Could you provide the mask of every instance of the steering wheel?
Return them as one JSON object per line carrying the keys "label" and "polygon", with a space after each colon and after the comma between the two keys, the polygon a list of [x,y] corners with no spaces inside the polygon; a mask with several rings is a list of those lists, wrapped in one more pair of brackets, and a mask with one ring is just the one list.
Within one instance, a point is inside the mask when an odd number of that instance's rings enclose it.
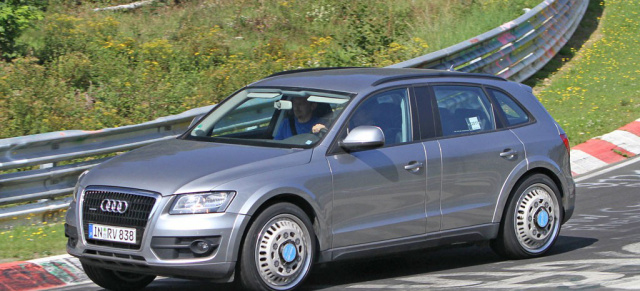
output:
{"label": "steering wheel", "polygon": [[320,139],[324,137],[328,131],[328,130],[329,129],[323,128],[319,130],[319,132],[313,134],[315,135]]}

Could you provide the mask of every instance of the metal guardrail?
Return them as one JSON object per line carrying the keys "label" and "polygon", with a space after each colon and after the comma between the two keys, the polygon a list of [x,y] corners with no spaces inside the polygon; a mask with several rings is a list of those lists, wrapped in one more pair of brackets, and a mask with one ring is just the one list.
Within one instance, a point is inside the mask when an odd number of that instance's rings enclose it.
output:
{"label": "metal guardrail", "polygon": [[587,9],[589,0],[562,0],[552,1],[546,0],[520,17],[492,30],[450,47],[403,62],[389,66],[395,68],[423,68],[447,70],[452,68],[457,71],[485,73],[496,75],[515,81],[520,82],[530,77],[548,62],[566,43],[573,34]]}
{"label": "metal guardrail", "polygon": [[186,111],[180,114],[160,118],[146,123],[94,131],[71,130],[4,139],[0,140],[0,171],[37,166],[41,166],[40,169],[22,171],[0,175],[0,206],[24,202],[39,201],[35,203],[7,208],[0,208],[0,222],[35,213],[44,213],[62,210],[68,206],[69,200],[59,203],[48,200],[71,194],[78,177],[82,172],[95,166],[106,159],[103,158],[83,162],[73,163],[77,159],[96,157],[123,152],[162,140],[174,138],[185,131],[194,117],[207,112],[215,105],[211,105]]}
{"label": "metal guardrail", "polygon": [[[177,115],[163,117],[147,123],[93,131],[71,130],[4,139],[0,140],[0,173],[8,170],[40,166],[40,169],[22,171],[0,175],[0,206],[24,202],[37,202],[19,206],[0,208],[0,222],[14,219],[19,216],[50,213],[63,210],[68,206],[69,198],[58,198],[71,194],[77,178],[82,172],[99,164],[105,158],[77,163],[73,160],[107,155],[131,150],[158,141],[173,138],[185,130],[193,118],[210,110],[214,105],[190,110]],[[453,68],[458,71],[487,73],[501,76],[516,81],[521,81],[529,77],[547,63],[567,41],[580,23],[588,4],[587,0],[546,0],[518,18],[499,27],[456,45],[413,59],[390,66],[441,69]]]}

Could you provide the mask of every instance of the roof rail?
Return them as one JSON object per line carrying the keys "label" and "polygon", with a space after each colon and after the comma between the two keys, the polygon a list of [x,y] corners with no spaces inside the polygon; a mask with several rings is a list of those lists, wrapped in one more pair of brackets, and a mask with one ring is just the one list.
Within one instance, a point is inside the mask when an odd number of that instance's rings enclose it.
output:
{"label": "roof rail", "polygon": [[451,71],[440,71],[430,70],[430,72],[424,73],[418,73],[402,75],[392,76],[380,79],[372,83],[372,86],[376,86],[385,83],[402,80],[422,78],[447,77],[477,78],[492,79],[492,80],[507,81],[506,79],[498,76],[494,75],[479,73],[470,73]]}
{"label": "roof rail", "polygon": [[291,70],[283,71],[272,74],[266,77],[271,77],[284,75],[303,72],[320,71],[326,70],[343,69],[364,68],[368,68],[366,67],[318,67],[314,68],[307,68]]}

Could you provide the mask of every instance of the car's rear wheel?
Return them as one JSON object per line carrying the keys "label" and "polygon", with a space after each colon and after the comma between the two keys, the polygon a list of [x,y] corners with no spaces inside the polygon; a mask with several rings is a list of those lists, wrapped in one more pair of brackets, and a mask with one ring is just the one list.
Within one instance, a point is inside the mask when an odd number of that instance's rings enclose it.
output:
{"label": "car's rear wheel", "polygon": [[562,220],[562,206],[558,188],[548,176],[541,174],[535,174],[522,181],[510,198],[508,207],[503,217],[498,238],[492,242],[491,246],[497,253],[511,259],[522,259],[540,256],[547,252],[555,242],[560,231]]}
{"label": "car's rear wheel", "polygon": [[82,267],[87,275],[93,282],[102,287],[109,290],[122,291],[140,290],[150,284],[154,280],[156,276],[131,273],[111,270],[82,263]]}
{"label": "car's rear wheel", "polygon": [[290,290],[299,286],[309,273],[313,262],[315,251],[315,237],[310,219],[302,209],[290,203],[278,203],[267,208],[257,216],[248,231],[243,244],[239,270],[240,282],[243,288],[249,290]]}

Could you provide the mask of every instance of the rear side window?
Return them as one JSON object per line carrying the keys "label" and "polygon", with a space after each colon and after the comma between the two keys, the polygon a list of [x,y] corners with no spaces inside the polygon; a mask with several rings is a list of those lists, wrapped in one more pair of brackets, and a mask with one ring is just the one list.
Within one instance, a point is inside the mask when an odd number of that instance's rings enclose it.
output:
{"label": "rear side window", "polygon": [[488,91],[497,101],[500,109],[504,114],[508,126],[512,126],[526,123],[529,121],[529,117],[525,110],[510,97],[507,95],[497,90],[492,89],[488,89]]}
{"label": "rear side window", "polygon": [[495,130],[495,120],[491,103],[481,88],[469,86],[433,86],[434,91],[440,115],[440,120],[443,136],[449,136]]}

